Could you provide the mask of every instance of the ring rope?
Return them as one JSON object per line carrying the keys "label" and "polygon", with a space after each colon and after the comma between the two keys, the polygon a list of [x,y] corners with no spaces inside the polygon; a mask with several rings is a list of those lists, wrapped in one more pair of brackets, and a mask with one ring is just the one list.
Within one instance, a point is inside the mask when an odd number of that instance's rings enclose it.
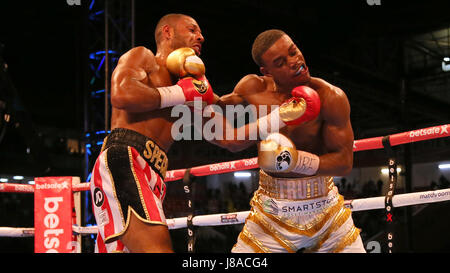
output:
{"label": "ring rope", "polygon": [[[392,201],[393,207],[400,207],[440,202],[446,201],[450,201],[450,189],[443,189],[441,190],[429,191],[401,194],[394,195]],[[251,211],[242,211],[229,213],[202,215],[194,216],[192,220],[193,226],[215,226],[237,224],[243,224]],[[344,201],[344,206],[347,207],[353,211],[362,211],[378,209],[385,209],[385,199],[384,195],[379,197],[375,197],[349,200]],[[34,236],[34,228],[18,228],[0,227],[0,237],[25,237]],[[187,217],[181,217],[166,220],[169,229],[179,229],[187,227]],[[97,233],[97,226],[83,227],[73,225],[73,231],[75,234],[88,235]]]}
{"label": "ring rope", "polygon": [[[389,144],[392,146],[450,136],[448,129],[448,124],[435,126],[401,133],[389,135]],[[446,201],[450,200],[450,189],[445,189],[441,190],[428,191],[394,195],[392,201],[393,207],[398,207],[438,202]],[[191,175],[198,176],[203,176],[258,168],[257,157],[253,158],[205,165],[191,168]],[[192,217],[192,225],[197,226],[212,226],[244,223],[250,211],[244,211],[221,214],[201,215]],[[345,200],[345,206],[349,207],[352,211],[360,211],[385,208],[385,196],[350,200]],[[359,151],[384,148],[383,143],[383,137],[375,137],[373,138],[363,139],[354,141],[353,152]],[[27,237],[34,236],[34,228],[20,228],[0,227],[0,237]],[[25,193],[33,193],[35,188],[34,185],[29,185],[9,183],[0,183],[0,192]],[[166,219],[169,229],[178,229],[187,227],[187,217]],[[165,181],[173,181],[180,180],[185,176],[186,169],[180,169],[167,171]],[[80,235],[93,234],[97,234],[97,226],[83,227],[73,225],[73,232]],[[90,182],[74,184],[72,189],[74,192],[90,190]]]}
{"label": "ring rope", "polygon": [[[448,131],[450,123],[406,132],[389,135],[389,144],[392,146],[439,138],[449,137],[450,135]],[[239,171],[257,168],[259,167],[256,156],[255,158],[243,159],[219,163],[203,165],[191,168],[191,175],[198,176],[204,176]],[[375,137],[354,141],[353,151],[355,152],[374,149],[383,149],[383,138],[387,137]],[[34,185],[28,185],[8,183],[0,183],[0,192],[5,192],[28,193],[34,192]],[[183,179],[186,169],[178,169],[176,170],[171,170],[166,172],[165,182],[174,181]],[[89,190],[89,182],[73,185],[73,191],[85,191]]]}

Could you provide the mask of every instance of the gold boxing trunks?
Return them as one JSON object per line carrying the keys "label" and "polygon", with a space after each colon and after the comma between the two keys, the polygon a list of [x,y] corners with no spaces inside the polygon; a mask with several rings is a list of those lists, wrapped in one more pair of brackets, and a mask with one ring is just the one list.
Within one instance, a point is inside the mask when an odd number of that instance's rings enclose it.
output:
{"label": "gold boxing trunks", "polygon": [[332,177],[317,176],[302,178],[274,178],[260,170],[260,185],[250,203],[252,207],[249,215],[235,245],[231,251],[235,253],[292,252],[302,251],[307,252],[366,252],[359,236],[360,230],[354,226],[350,209],[343,207],[344,200],[334,185]]}

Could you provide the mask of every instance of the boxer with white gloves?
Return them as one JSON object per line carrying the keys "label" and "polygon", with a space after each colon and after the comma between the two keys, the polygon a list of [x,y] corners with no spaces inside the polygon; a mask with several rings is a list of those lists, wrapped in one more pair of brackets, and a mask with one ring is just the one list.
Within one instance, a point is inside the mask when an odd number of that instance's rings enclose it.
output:
{"label": "boxer with white gloves", "polygon": [[296,149],[295,144],[282,134],[275,133],[271,134],[259,144],[258,155],[258,166],[267,173],[293,173],[307,175],[311,176],[315,175],[319,167],[320,158],[317,155]]}
{"label": "boxer with white gloves", "polygon": [[[252,56],[263,76],[253,74],[242,77],[232,93],[221,97],[218,104],[223,106],[242,104],[260,106],[280,106],[265,119],[266,121],[278,116],[283,122],[279,127],[279,132],[264,137],[258,146],[258,163],[261,169],[260,174],[259,187],[251,201],[251,212],[231,252],[365,252],[359,233],[359,229],[354,226],[350,209],[343,207],[343,198],[338,192],[333,182],[333,176],[345,176],[351,171],[353,162],[353,132],[350,120],[350,107],[347,97],[342,90],[319,78],[311,77],[303,55],[296,45],[287,34],[280,30],[269,30],[257,35],[252,48]],[[243,150],[256,142],[241,141],[230,143],[218,143],[223,147],[231,146],[233,151]],[[258,123],[264,122],[264,118],[259,116]]]}

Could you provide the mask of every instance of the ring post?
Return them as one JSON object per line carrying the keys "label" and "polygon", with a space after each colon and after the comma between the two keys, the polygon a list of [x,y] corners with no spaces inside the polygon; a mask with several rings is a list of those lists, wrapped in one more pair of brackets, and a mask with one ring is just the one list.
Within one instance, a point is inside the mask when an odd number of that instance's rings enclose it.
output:
{"label": "ring post", "polygon": [[187,220],[188,242],[188,248],[187,246],[188,253],[194,253],[195,239],[193,220],[194,214],[194,209],[192,199],[192,189],[191,187],[194,177],[191,173],[191,169],[189,168],[185,170],[184,177],[183,176],[184,189],[186,196],[187,203],[189,210],[189,212],[187,216]]}
{"label": "ring post", "polygon": [[386,224],[387,238],[388,253],[392,253],[394,248],[394,230],[395,228],[394,223],[393,202],[392,202],[394,195],[395,189],[397,182],[397,164],[395,154],[391,146],[390,141],[390,136],[385,136],[382,140],[383,146],[388,155],[388,165],[389,181],[389,185],[388,190],[385,196],[385,202]]}

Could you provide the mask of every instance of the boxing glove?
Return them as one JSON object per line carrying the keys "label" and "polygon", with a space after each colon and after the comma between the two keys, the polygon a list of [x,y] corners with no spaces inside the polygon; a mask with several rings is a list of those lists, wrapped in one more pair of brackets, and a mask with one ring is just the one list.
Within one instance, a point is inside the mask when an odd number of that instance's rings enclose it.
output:
{"label": "boxing glove", "polygon": [[177,76],[181,78],[188,76],[200,77],[205,75],[205,68],[204,64],[200,58],[196,55],[194,50],[191,48],[184,47],[186,48],[180,48],[173,51],[169,54],[166,60],[166,66],[170,73]]}
{"label": "boxing glove", "polygon": [[177,83],[178,87],[179,85],[183,91],[183,95],[185,96],[185,100],[184,104],[189,105],[187,106],[194,107],[194,101],[201,99],[202,103],[202,108],[209,104],[213,104],[214,96],[213,91],[206,77],[202,76],[197,79],[191,77],[187,77],[180,79]]}
{"label": "boxing glove", "polygon": [[177,83],[176,85],[164,87],[158,87],[157,90],[159,91],[161,99],[160,106],[162,108],[173,106],[180,104],[186,104],[192,107],[194,104],[194,100],[197,99],[202,101],[202,108],[208,104],[212,104],[214,97],[213,91],[205,75],[205,68],[201,59],[195,55],[195,51],[190,48],[180,48],[170,53],[166,60],[166,66],[169,72],[181,79]]}
{"label": "boxing glove", "polygon": [[288,125],[298,125],[315,119],[319,114],[321,105],[320,98],[316,91],[307,86],[298,86],[291,91],[292,97],[284,102],[272,112],[258,119],[257,128],[259,133],[260,139],[265,139],[268,134],[273,132],[277,132],[282,128]]}
{"label": "boxing glove", "polygon": [[310,121],[316,118],[319,114],[321,105],[320,98],[316,91],[311,88],[307,86],[299,86],[294,88],[291,92],[292,97],[280,105],[279,112],[281,120],[288,125],[298,125],[305,122]]}
{"label": "boxing glove", "polygon": [[266,139],[260,142],[258,149],[258,164],[261,169],[267,172],[278,173],[287,173],[292,172],[307,175],[315,175],[318,169],[320,160],[318,156],[304,151],[297,150],[293,142],[285,136],[279,133],[273,133],[268,135]]}

